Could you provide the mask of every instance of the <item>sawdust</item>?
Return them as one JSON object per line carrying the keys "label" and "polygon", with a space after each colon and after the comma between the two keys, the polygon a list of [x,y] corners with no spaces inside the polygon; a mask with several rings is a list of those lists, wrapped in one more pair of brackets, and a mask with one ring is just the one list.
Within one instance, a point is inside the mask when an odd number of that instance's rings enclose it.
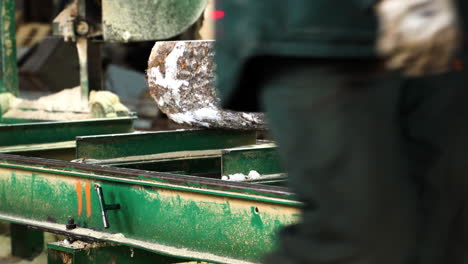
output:
{"label": "sawdust", "polygon": [[36,120],[56,120],[65,121],[90,119],[91,117],[88,110],[88,105],[80,100],[81,96],[80,86],[74,88],[66,89],[51,95],[41,97],[34,101],[30,100],[20,99],[15,100],[10,106],[10,109],[2,116],[12,118],[18,118]]}
{"label": "sawdust", "polygon": [[81,95],[81,87],[74,87],[76,88],[65,89],[57,93],[50,95],[41,97],[34,101],[24,100],[19,101],[14,107],[17,108],[34,108],[52,112],[54,111],[71,112],[88,112],[88,103],[80,101]]}
{"label": "sawdust", "polygon": [[257,171],[253,170],[251,171],[250,171],[248,175],[242,174],[243,173],[239,173],[228,175],[222,176],[222,180],[231,181],[240,182],[248,180],[254,180],[259,179],[262,177]]}
{"label": "sawdust", "polygon": [[63,252],[60,252],[60,257],[63,264],[73,264],[73,261],[71,256],[70,255]]}
{"label": "sawdust", "polygon": [[73,249],[88,250],[96,248],[112,246],[119,246],[116,244],[105,242],[98,243],[98,242],[93,243],[89,243],[81,241],[78,240],[71,243],[67,240],[63,240],[56,243],[57,244],[64,247],[68,247]]}
{"label": "sawdust", "polygon": [[115,94],[109,91],[91,91],[89,98],[89,108],[92,116],[96,118],[100,118],[109,117],[107,118],[122,116],[129,116],[129,109],[120,102],[120,98]]}
{"label": "sawdust", "polygon": [[91,91],[89,99],[89,103],[85,100],[81,100],[81,87],[66,89],[51,95],[41,97],[34,101],[17,98],[8,103],[9,108],[4,117],[34,120],[62,121],[81,120],[85,120],[95,118],[110,118],[130,115],[129,111],[120,101],[118,96],[108,91]]}
{"label": "sawdust", "polygon": [[26,111],[19,109],[12,109],[7,112],[3,117],[8,118],[18,118],[30,120],[36,120],[59,121],[71,121],[86,120],[91,118],[88,114],[72,113],[50,112],[40,110],[30,111]]}

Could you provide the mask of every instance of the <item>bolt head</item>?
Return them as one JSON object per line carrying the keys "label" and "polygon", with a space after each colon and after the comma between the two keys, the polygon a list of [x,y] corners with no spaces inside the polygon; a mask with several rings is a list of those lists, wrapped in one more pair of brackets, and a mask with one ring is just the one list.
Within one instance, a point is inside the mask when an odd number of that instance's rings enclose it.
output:
{"label": "bolt head", "polygon": [[71,230],[76,228],[76,224],[74,223],[74,219],[70,217],[67,222],[66,227],[67,230]]}
{"label": "bolt head", "polygon": [[90,27],[88,23],[85,21],[79,21],[76,25],[76,26],[75,30],[77,34],[83,36],[87,35],[90,31]]}

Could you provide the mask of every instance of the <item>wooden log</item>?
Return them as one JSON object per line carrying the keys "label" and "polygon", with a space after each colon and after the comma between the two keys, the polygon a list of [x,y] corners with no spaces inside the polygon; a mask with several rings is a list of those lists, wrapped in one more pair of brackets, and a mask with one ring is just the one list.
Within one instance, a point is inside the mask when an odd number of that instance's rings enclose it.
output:
{"label": "wooden log", "polygon": [[209,128],[251,130],[262,130],[266,128],[264,113],[249,113],[228,111],[221,109],[219,99],[216,94],[214,72],[214,41],[181,41],[179,42],[157,42],[153,49],[148,63],[147,78],[149,89],[160,110],[176,123]]}

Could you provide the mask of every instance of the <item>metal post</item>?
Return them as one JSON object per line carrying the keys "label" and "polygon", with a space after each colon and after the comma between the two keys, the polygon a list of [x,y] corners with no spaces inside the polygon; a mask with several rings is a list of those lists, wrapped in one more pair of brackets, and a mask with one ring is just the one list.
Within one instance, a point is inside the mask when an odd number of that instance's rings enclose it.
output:
{"label": "metal post", "polygon": [[44,233],[36,230],[28,229],[25,225],[11,224],[11,243],[12,255],[19,258],[26,259],[31,259],[40,254],[44,247]]}
{"label": "metal post", "polygon": [[89,23],[88,18],[91,12],[92,2],[88,0],[78,0],[78,10],[79,18],[84,20],[79,22],[75,30],[78,35],[76,42],[78,52],[80,68],[81,101],[87,102],[90,90],[102,90],[103,88],[102,70],[101,59],[101,50],[102,48],[100,43],[93,42],[87,35],[89,34],[91,25]]}
{"label": "metal post", "polygon": [[88,101],[89,92],[93,90],[102,90],[103,84],[102,76],[101,57],[101,44],[93,42],[93,41],[85,37],[81,37],[77,39],[76,45],[78,50],[80,69],[80,75],[81,95],[84,102]]}
{"label": "metal post", "polygon": [[15,95],[19,95],[18,82],[18,75],[16,55],[16,36],[15,13],[15,0],[0,0],[0,8],[1,12],[0,19],[0,92],[9,92]]}

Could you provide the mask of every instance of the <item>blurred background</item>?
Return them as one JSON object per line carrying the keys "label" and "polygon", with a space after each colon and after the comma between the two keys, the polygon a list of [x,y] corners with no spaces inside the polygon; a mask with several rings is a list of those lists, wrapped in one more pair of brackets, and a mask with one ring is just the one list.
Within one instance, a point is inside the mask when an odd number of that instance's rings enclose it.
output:
{"label": "blurred background", "polygon": [[[42,96],[58,92],[64,89],[80,86],[80,67],[76,45],[74,41],[65,42],[64,37],[54,33],[54,20],[71,4],[72,0],[16,0],[16,30],[17,54],[19,77],[19,87],[22,98],[34,100]],[[149,91],[146,84],[145,75],[148,58],[155,41],[132,40],[127,43],[119,41],[105,41],[98,37],[93,39],[93,43],[98,43],[101,47],[101,60],[92,63],[101,64],[103,88],[118,95],[122,103],[132,111],[138,113],[139,119],[136,123],[136,129],[143,130],[174,129],[184,127],[171,122],[159,111],[154,101],[149,95]],[[214,21],[216,17],[214,10],[214,0],[209,0],[205,10],[195,23],[182,33],[163,40],[183,40],[198,39],[209,40],[214,39]],[[87,21],[99,20],[99,4],[93,12],[88,12]]]}

